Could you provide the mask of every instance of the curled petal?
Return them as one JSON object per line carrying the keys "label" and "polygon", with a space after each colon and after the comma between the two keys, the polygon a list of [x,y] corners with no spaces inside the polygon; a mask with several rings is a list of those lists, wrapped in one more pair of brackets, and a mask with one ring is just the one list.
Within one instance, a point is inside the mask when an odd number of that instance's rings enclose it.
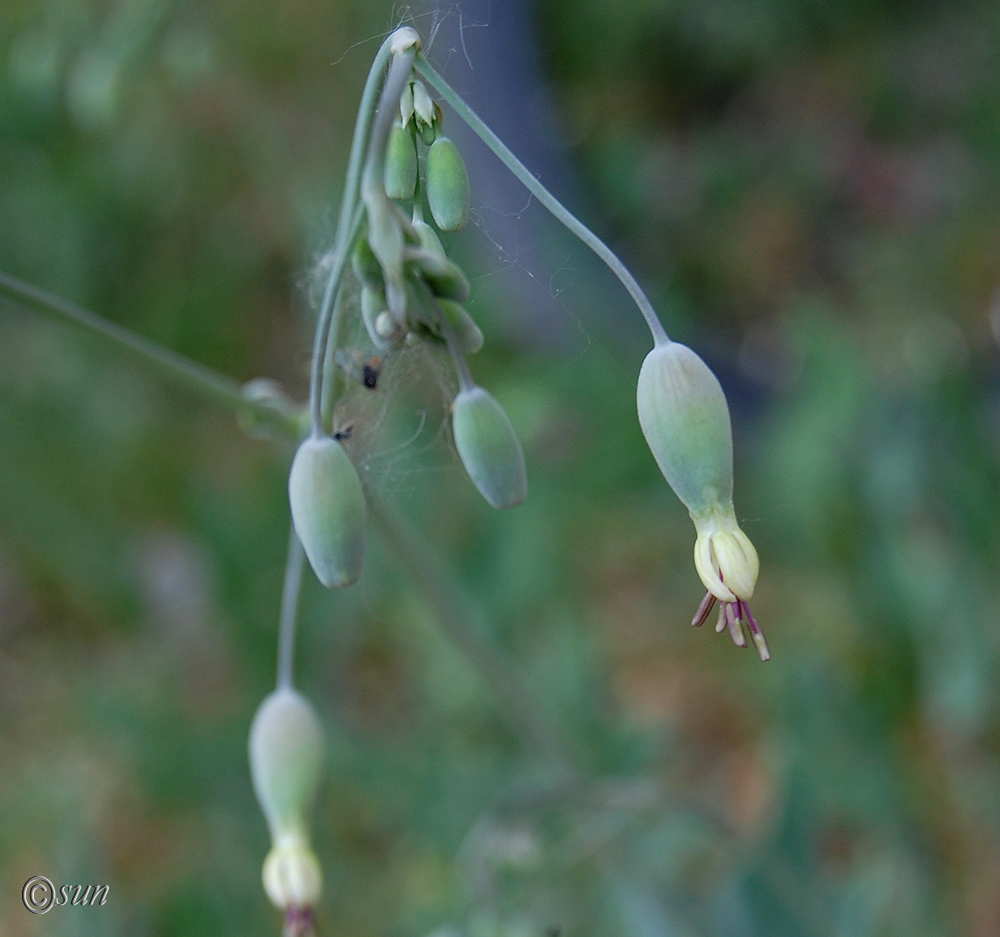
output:
{"label": "curled petal", "polygon": [[742,599],[749,599],[753,594],[759,569],[759,561],[755,550],[749,540],[737,526],[732,530],[718,531],[710,537],[711,548],[718,565],[721,576],[732,593]]}
{"label": "curled petal", "polygon": [[288,837],[275,843],[265,861],[262,874],[264,887],[268,896],[277,907],[285,909],[292,907],[300,909],[314,908],[319,899],[322,889],[322,873],[318,862],[304,837]]}
{"label": "curled petal", "polygon": [[713,550],[713,535],[706,532],[700,532],[697,537],[694,552],[694,558],[697,571],[706,589],[718,599],[724,602],[735,602],[737,597],[729,587],[723,582],[718,561]]}

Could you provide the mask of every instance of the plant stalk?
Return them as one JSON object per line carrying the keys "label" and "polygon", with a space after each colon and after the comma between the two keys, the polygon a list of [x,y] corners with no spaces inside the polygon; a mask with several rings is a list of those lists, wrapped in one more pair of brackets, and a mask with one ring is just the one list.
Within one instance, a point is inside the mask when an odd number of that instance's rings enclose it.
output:
{"label": "plant stalk", "polygon": [[638,283],[624,264],[604,242],[574,215],[531,173],[426,60],[423,56],[418,54],[413,69],[436,90],[455,112],[483,141],[526,188],[566,227],[597,254],[623,284],[642,314],[657,346],[668,343],[670,340],[651,303]]}

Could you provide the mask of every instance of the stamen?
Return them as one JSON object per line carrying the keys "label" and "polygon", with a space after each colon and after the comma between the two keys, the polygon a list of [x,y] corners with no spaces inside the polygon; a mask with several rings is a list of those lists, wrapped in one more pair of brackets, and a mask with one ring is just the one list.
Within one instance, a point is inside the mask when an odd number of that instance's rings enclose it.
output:
{"label": "stamen", "polygon": [[710,592],[706,592],[705,596],[701,602],[691,623],[692,627],[699,627],[706,621],[716,602],[716,597]]}
{"label": "stamen", "polygon": [[745,636],[742,629],[739,615],[733,603],[724,603],[726,622],[734,644],[744,648],[748,646]]}
{"label": "stamen", "polygon": [[766,661],[770,659],[770,654],[764,634],[745,603],[743,603],[743,607],[746,613],[746,618],[751,635],[756,648],[762,661]]}

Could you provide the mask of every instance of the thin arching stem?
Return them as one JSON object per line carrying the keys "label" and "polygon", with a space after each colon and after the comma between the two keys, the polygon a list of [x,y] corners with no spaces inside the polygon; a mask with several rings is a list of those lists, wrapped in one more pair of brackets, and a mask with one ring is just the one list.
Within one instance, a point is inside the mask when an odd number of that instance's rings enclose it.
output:
{"label": "thin arching stem", "polygon": [[313,348],[310,390],[310,408],[313,435],[322,434],[322,386],[328,339],[335,330],[331,328],[331,321],[351,241],[360,219],[357,208],[364,157],[366,150],[380,82],[391,53],[392,36],[383,41],[370,69],[363,92],[355,127],[334,247],[334,263],[331,267],[319,312]]}
{"label": "thin arching stem", "polygon": [[280,613],[277,661],[277,689],[289,688],[293,687],[294,651],[299,599],[303,578],[304,560],[304,551],[295,531],[294,526],[290,524],[290,529]]}
{"label": "thin arching stem", "polygon": [[557,219],[597,254],[622,283],[642,313],[656,345],[667,344],[670,340],[648,298],[628,269],[606,244],[563,205],[517,158],[461,98],[423,56],[418,55],[413,69],[432,86],[457,114],[483,141],[504,164]]}
{"label": "thin arching stem", "polygon": [[107,348],[136,362],[170,382],[232,411],[251,413],[278,426],[289,438],[298,439],[300,434],[298,424],[290,418],[283,418],[272,409],[244,396],[239,383],[114,323],[110,322],[79,306],[24,281],[0,272],[0,294],[75,329],[96,340]]}

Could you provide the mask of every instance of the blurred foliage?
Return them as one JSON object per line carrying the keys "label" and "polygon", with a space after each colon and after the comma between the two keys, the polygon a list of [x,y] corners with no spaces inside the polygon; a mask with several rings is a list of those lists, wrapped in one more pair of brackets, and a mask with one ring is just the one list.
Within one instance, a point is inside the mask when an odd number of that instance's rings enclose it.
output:
{"label": "blurred foliage", "polygon": [[[990,937],[1000,932],[1000,615],[990,582],[1000,582],[1000,9],[990,3],[622,0],[540,0],[531,8],[546,78],[590,219],[634,264],[675,336],[692,344],[714,365],[730,396],[737,433],[737,507],[763,561],[755,608],[775,655],[767,665],[687,623],[699,599],[690,524],[645,450],[633,412],[638,355],[610,340],[631,309],[593,309],[589,272],[538,294],[562,316],[570,343],[548,346],[504,328],[504,269],[486,231],[473,231],[462,250],[485,299],[473,304],[488,340],[472,368],[508,408],[528,450],[530,500],[510,514],[492,515],[461,476],[444,426],[450,381],[439,356],[412,350],[388,365],[380,394],[348,399],[354,454],[377,489],[443,558],[591,778],[566,785],[511,732],[482,681],[444,637],[411,580],[375,542],[361,584],[339,595],[306,585],[298,679],[327,724],[331,753],[315,831],[327,878],[322,931],[341,935],[727,937]],[[287,522],[287,454],[242,436],[229,417],[118,362],[76,337],[5,302],[0,310],[0,934],[269,935],[281,927],[258,882],[267,836],[250,789],[244,743],[253,709],[270,688]],[[309,270],[330,236],[361,81],[393,10],[352,1],[9,0],[0,7],[0,266],[241,380],[265,373],[303,396],[311,315]],[[19,903],[22,882],[41,873],[59,883],[110,884],[108,905],[29,915]],[[438,62],[462,50],[433,47]]]}

